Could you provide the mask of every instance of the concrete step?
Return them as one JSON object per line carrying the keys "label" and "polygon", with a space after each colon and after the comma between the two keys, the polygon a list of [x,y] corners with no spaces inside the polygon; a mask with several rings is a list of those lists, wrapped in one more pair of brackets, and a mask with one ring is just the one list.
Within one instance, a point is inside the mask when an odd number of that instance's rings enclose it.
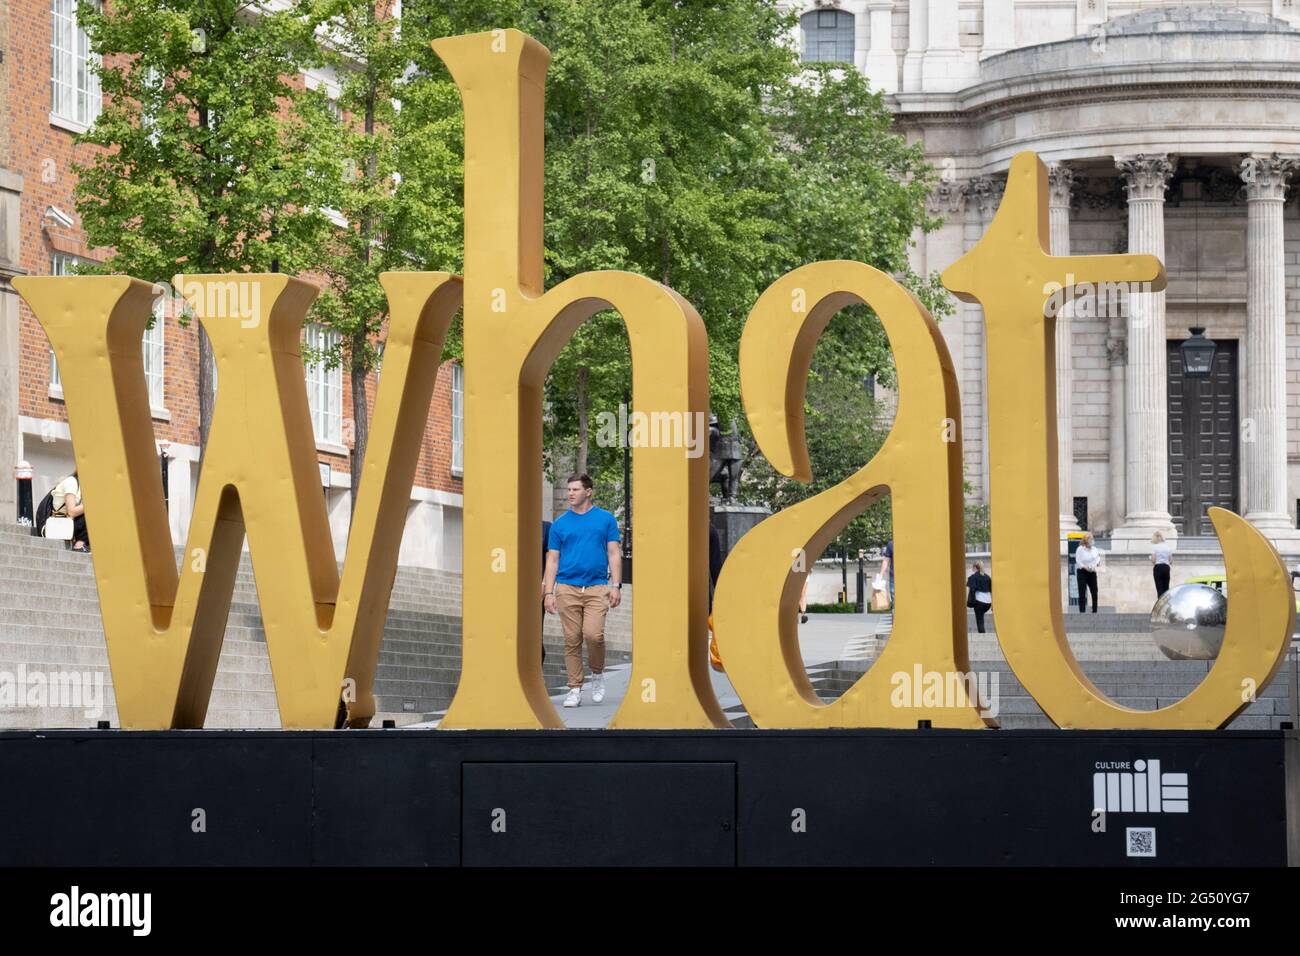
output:
{"label": "concrete step", "polygon": [[[97,644],[103,647],[105,639],[102,630],[96,625],[92,627],[81,627],[46,625],[26,625],[0,620],[0,642],[29,643],[37,641],[47,641]],[[243,628],[226,630],[226,642],[257,644],[266,648],[264,636],[259,640],[258,632]]]}
{"label": "concrete step", "polygon": [[[66,627],[102,633],[102,618],[97,609],[77,609],[74,602],[65,603],[60,599],[47,599],[42,602],[28,595],[25,599],[10,597],[12,601],[22,600],[39,606],[22,608],[0,607],[0,627]],[[446,617],[439,619],[431,616],[422,622],[408,617],[386,624],[386,628],[400,633],[403,639],[416,640],[425,635],[439,635],[459,641],[460,633],[459,621]],[[261,615],[243,612],[230,614],[227,619],[227,630],[254,632],[263,629]]]}
{"label": "concrete step", "polygon": [[[390,615],[385,621],[385,632],[403,635],[407,639],[418,639],[422,635],[441,635],[454,638],[459,642],[461,631],[461,620],[443,615],[428,615],[423,617]],[[228,626],[256,629],[264,629],[264,624],[260,614],[241,613],[232,613],[228,619]]]}
{"label": "concrete step", "polygon": [[[52,663],[107,662],[107,652],[102,633],[90,633],[75,629],[45,628],[27,630],[18,635],[6,634],[0,627],[0,662],[44,661]],[[460,645],[440,642],[393,640],[386,639],[381,647],[380,664],[411,667],[433,665],[458,669],[461,661]],[[224,642],[221,658],[222,665],[240,669],[262,670],[268,658],[267,646],[261,641],[235,639],[228,633]],[[546,649],[548,666],[553,663],[560,667],[563,658],[562,647],[549,643]],[[612,651],[608,656],[613,660],[620,660]]]}
{"label": "concrete step", "polygon": [[204,723],[204,729],[279,729],[281,725],[277,711],[260,711],[254,712],[210,707]]}
{"label": "concrete step", "polygon": [[[33,671],[65,673],[71,669],[101,679],[106,717],[117,724],[93,562],[103,559],[103,552],[88,556],[67,552],[61,544],[0,530],[0,572],[20,584],[0,594],[0,670],[16,671],[20,664]],[[379,712],[398,714],[408,722],[419,717],[419,711],[446,706],[454,693],[461,666],[461,577],[456,573],[401,568],[391,590],[375,690]],[[252,566],[245,554],[238,571],[206,726],[247,728],[280,726],[264,628]],[[17,708],[0,714],[0,726],[94,726],[77,711],[55,708]],[[549,661],[542,670],[547,683],[563,683],[563,659],[558,619],[547,620]],[[183,567],[183,549],[176,549],[178,566]],[[617,633],[614,621],[608,632]]]}
{"label": "concrete step", "polygon": [[[1154,697],[1161,701],[1160,706],[1164,706],[1185,697],[1200,684],[1193,683],[1114,682],[1093,682],[1100,692],[1113,699],[1140,697],[1147,698]],[[1256,694],[1256,701],[1273,701],[1272,707],[1289,706],[1290,686],[1288,681],[1276,679]],[[820,676],[813,678],[813,683],[819,694],[839,697],[856,682],[846,677]],[[999,679],[995,688],[1000,699],[1027,698],[1031,697],[1017,681]],[[991,679],[985,683],[991,694],[993,687]]]}
{"label": "concrete step", "polygon": [[[80,643],[103,644],[105,634],[97,621],[75,615],[60,615],[55,611],[32,611],[31,616],[34,620],[20,620],[5,616],[5,609],[0,609],[0,643],[31,643],[35,640],[60,640],[60,632],[66,632],[66,643]],[[460,653],[460,632],[449,632],[444,628],[431,628],[425,631],[402,628],[386,627],[382,643],[396,650],[420,653],[432,650],[436,653]],[[233,626],[226,628],[226,643],[266,644],[266,634],[258,628]]]}
{"label": "concrete step", "polygon": [[17,729],[80,729],[95,728],[100,720],[107,720],[113,728],[119,725],[116,708],[105,707],[102,714],[89,718],[83,708],[53,707],[44,708],[21,708],[0,710],[0,729],[10,730]]}
{"label": "concrete step", "polygon": [[[1186,696],[1183,686],[1148,684],[1098,685],[1099,690],[1118,704],[1140,710],[1152,710],[1173,705]],[[1286,681],[1276,679],[1257,696],[1231,725],[1236,729],[1248,729],[1248,725],[1240,723],[1245,718],[1271,718],[1274,725],[1286,720],[1291,720],[1290,687]],[[1018,684],[1006,685],[999,682],[997,699],[999,720],[1004,726],[1008,726],[1003,716],[1042,715],[1042,709]],[[850,687],[852,682],[830,678],[816,678],[813,685],[821,698],[826,701],[837,699]],[[1174,693],[1167,694],[1161,693],[1173,689]]]}
{"label": "concrete step", "polygon": [[43,593],[16,593],[12,592],[0,593],[0,620],[8,619],[21,620],[23,615],[7,612],[46,611],[53,609],[69,612],[93,615],[97,620],[101,614],[97,593],[92,590],[86,591],[75,591],[70,588],[60,586],[55,590]]}
{"label": "concrete step", "polygon": [[[1200,683],[1208,672],[1207,661],[1166,661],[1155,662],[1129,661],[1086,661],[1085,672],[1094,683],[1110,685],[1121,683],[1173,684],[1194,686]],[[1003,687],[1020,686],[1013,672],[1004,661],[973,662],[970,672],[977,677],[996,674]],[[865,662],[846,661],[808,671],[822,677],[854,680],[870,668],[855,666]],[[1293,665],[1284,665],[1274,677],[1274,684],[1288,679]]]}
{"label": "concrete step", "polygon": [[[89,557],[71,552],[65,555],[32,554],[19,551],[0,551],[0,569],[8,568],[21,569],[33,575],[51,575],[61,582],[94,584],[93,555]],[[440,603],[460,600],[461,590],[459,582],[435,583],[404,580],[399,576],[393,587],[393,594],[410,601]],[[238,574],[235,581],[236,594],[245,595],[251,600],[256,596],[255,581],[250,575]]]}
{"label": "concrete step", "polygon": [[[58,607],[69,611],[99,615],[100,607],[98,592],[92,580],[88,579],[79,586],[50,580],[48,575],[40,575],[41,587],[38,593],[0,593],[0,615],[7,610],[48,609]],[[395,601],[388,609],[387,620],[399,625],[422,625],[430,620],[445,622],[459,630],[460,624],[460,610],[447,602],[426,604],[407,601]],[[236,594],[231,607],[231,624],[261,626],[261,611],[253,599]],[[233,619],[236,614],[250,615],[252,619],[247,621]],[[558,634],[558,620],[555,625]]]}
{"label": "concrete step", "polygon": [[[94,653],[68,654],[68,648],[42,645],[21,645],[15,650],[12,645],[0,645],[0,672],[16,675],[23,671],[29,674],[96,673],[102,674],[107,686],[111,687],[111,672],[106,651],[96,649]],[[267,689],[271,687],[271,669],[267,656],[240,655],[236,656],[223,654],[218,661],[215,687],[231,686],[246,686],[250,689]],[[32,649],[30,653],[23,653],[28,648]]]}
{"label": "concrete step", "polygon": [[[62,542],[0,532],[0,551],[11,554],[19,553],[52,560],[83,560],[88,556],[73,551]],[[396,577],[397,582],[415,582],[425,585],[458,585],[462,577],[459,572],[421,568],[403,565],[399,567]],[[245,552],[236,571],[243,579],[251,581],[255,572],[247,552]],[[174,560],[178,568],[192,561],[188,551],[179,548],[174,550]],[[337,564],[338,572],[342,574],[343,564]],[[104,552],[100,549],[92,552],[90,556]]]}
{"label": "concrete step", "polygon": [[[1206,674],[1212,662],[1192,660],[1171,660],[1163,658],[1153,662],[1134,660],[1100,660],[1087,662],[1088,673],[1147,673],[1155,670],[1167,674]],[[821,669],[834,668],[847,672],[862,673],[874,664],[873,658],[832,661],[817,666]],[[1005,660],[981,661],[980,666],[971,670],[1006,673],[1010,673],[1010,666]]]}

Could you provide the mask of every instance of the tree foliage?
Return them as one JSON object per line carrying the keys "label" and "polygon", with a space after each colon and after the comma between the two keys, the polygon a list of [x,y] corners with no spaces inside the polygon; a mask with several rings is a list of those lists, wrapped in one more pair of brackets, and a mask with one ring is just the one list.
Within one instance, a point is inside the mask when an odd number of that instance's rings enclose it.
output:
{"label": "tree foliage", "polygon": [[[881,96],[855,70],[800,63],[790,41],[798,21],[767,0],[715,0],[686,4],[662,0],[612,0],[598,4],[576,0],[454,0],[418,6],[424,28],[450,34],[516,27],[538,38],[552,53],[546,100],[546,263],[548,284],[593,269],[628,269],[670,284],[697,307],[709,331],[711,402],[725,429],[733,417],[744,427],[736,362],[744,319],[763,288],[792,268],[819,259],[856,258],[897,276],[939,315],[948,309],[936,278],[913,275],[906,255],[913,234],[937,225],[924,214],[924,200],[934,180],[920,149],[895,133]],[[555,455],[567,450],[599,480],[619,484],[622,450],[592,447],[594,412],[615,413],[630,380],[627,340],[618,317],[602,313],[580,329],[554,366],[548,384],[547,448]],[[817,350],[816,374],[840,395],[870,374],[891,385],[893,375],[887,339],[871,310],[857,306],[836,316]],[[825,436],[865,452],[853,436],[876,420],[843,420],[844,402],[833,402],[820,414]],[[818,476],[836,471],[836,463],[813,458]],[[430,76],[446,75],[432,62]]]}
{"label": "tree foliage", "polygon": [[78,10],[95,52],[104,58],[100,80],[106,99],[102,114],[81,140],[105,148],[78,170],[78,206],[90,244],[114,248],[104,268],[152,281],[169,281],[175,272],[300,270],[310,268],[330,224],[320,210],[332,194],[327,144],[318,134],[319,118],[292,81],[302,67],[319,57],[311,26],[298,7],[253,18],[241,0],[116,0],[103,9],[83,2]]}
{"label": "tree foliage", "polygon": [[[294,82],[300,70],[320,57],[306,5],[295,1],[285,11],[253,14],[248,3],[237,0],[116,0],[104,7],[82,2],[77,9],[94,53],[102,57],[101,85],[106,97],[102,114],[80,141],[103,147],[78,169],[77,204],[89,244],[113,249],[98,271],[128,274],[154,283],[169,282],[176,273],[310,271],[331,225],[321,210],[335,194],[327,142],[318,135],[322,119]],[[203,335],[199,371],[202,438],[205,442],[212,404],[209,348]]]}
{"label": "tree foliage", "polygon": [[[268,269],[315,272],[327,283],[315,316],[341,332],[340,347],[327,360],[346,364],[356,383],[377,364],[387,308],[376,278],[385,269],[461,270],[463,259],[463,119],[458,91],[428,43],[439,36],[514,27],[537,37],[552,53],[546,89],[545,265],[548,287],[587,270],[631,270],[671,285],[697,308],[709,333],[711,404],[726,430],[733,417],[745,428],[736,363],[744,318],[764,288],[792,268],[824,258],[861,260],[899,278],[939,316],[949,307],[935,277],[912,274],[907,253],[913,236],[936,225],[923,210],[933,179],[919,148],[894,132],[883,98],[852,67],[802,64],[792,42],[798,20],[772,0],[405,0],[400,27],[365,0],[293,0],[287,11],[253,17],[238,0],[116,0],[104,14],[89,14],[94,48],[107,56],[104,86],[110,105],[87,138],[108,148],[83,173],[80,206],[93,242],[117,247],[108,269],[164,279],[173,271]],[[814,484],[800,487],[752,463],[745,491],[780,507],[825,486],[864,464],[884,438],[879,414],[861,385],[867,376],[893,383],[888,339],[868,306],[838,313],[817,347],[808,394]],[[554,460],[577,458],[600,482],[620,482],[622,450],[595,444],[597,412],[615,413],[631,378],[626,334],[618,317],[607,312],[583,324],[548,377],[546,447]],[[296,89],[292,76],[317,62],[332,65],[340,81],[338,121],[321,95]],[[888,511],[851,532],[866,541]],[[356,407],[360,453],[364,452],[364,407]],[[335,209],[348,225],[332,226],[322,209]],[[203,52],[191,49],[197,29],[206,31]]]}

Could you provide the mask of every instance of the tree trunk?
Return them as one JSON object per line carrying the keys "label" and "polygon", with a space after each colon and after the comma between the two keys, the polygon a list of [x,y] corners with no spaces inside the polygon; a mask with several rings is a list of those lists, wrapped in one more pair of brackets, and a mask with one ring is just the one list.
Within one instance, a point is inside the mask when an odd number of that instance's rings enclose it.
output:
{"label": "tree trunk", "polygon": [[[354,441],[350,456],[351,473],[350,478],[351,497],[350,502],[350,517],[355,511],[361,480],[361,474],[368,442],[369,416],[366,387],[367,381],[367,370],[358,362],[352,361],[350,367],[352,398],[352,411],[354,426]],[[353,355],[358,354],[355,341],[352,350]],[[362,355],[366,344],[361,342]]]}
{"label": "tree trunk", "polygon": [[578,429],[579,433],[576,469],[576,474],[586,474],[588,466],[588,369],[585,365],[578,369],[577,394]]}
{"label": "tree trunk", "polygon": [[194,324],[198,326],[199,336],[198,380],[199,406],[200,469],[204,459],[213,417],[216,385],[214,371],[214,358],[211,342],[197,319]]}
{"label": "tree trunk", "polygon": [[556,452],[553,459],[554,473],[554,482],[552,486],[552,513],[557,517],[562,514],[568,509],[566,480],[570,474],[575,473],[573,458],[564,452]]}
{"label": "tree trunk", "polygon": [[[366,391],[367,369],[362,359],[369,346],[367,332],[364,327],[355,332],[349,348],[354,434],[354,442],[350,456],[350,523],[355,510],[368,441],[369,419],[369,408]],[[370,147],[365,160],[365,175],[368,185],[376,178],[378,159],[374,146],[378,78],[372,68],[368,66],[364,121],[364,132]],[[360,225],[361,235],[367,239],[374,233],[374,219],[367,215]],[[373,251],[370,242],[364,244],[364,254],[367,265],[373,261]],[[367,9],[367,20],[373,25],[375,17],[374,7],[370,5]]]}

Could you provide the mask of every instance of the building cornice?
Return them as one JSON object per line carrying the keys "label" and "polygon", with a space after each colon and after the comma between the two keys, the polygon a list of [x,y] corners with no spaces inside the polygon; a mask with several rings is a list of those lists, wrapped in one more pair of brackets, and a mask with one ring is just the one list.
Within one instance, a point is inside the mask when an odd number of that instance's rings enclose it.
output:
{"label": "building cornice", "polygon": [[1038,105],[1056,108],[1084,105],[1093,106],[1109,101],[1137,102],[1166,99],[1176,96],[1187,98],[1210,92],[1220,99],[1259,99],[1300,100],[1300,69],[1295,69],[1286,80],[1238,79],[1215,80],[1192,76],[1179,80],[1148,80],[1117,84],[1081,85],[1059,90],[1042,90],[1006,97],[977,104],[966,100],[955,101],[952,94],[902,94],[886,99],[900,128],[948,125],[962,126],[978,124],[1016,114]]}

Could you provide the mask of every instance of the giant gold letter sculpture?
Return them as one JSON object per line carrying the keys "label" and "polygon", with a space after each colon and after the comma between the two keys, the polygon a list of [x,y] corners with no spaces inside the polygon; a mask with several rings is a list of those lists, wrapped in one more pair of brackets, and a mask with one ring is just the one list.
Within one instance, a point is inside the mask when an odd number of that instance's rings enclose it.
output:
{"label": "giant gold letter sculpture", "polygon": [[[835,312],[855,302],[874,307],[891,341],[897,366],[899,398],[896,418],[884,447],[848,480],[766,519],[743,536],[724,564],[714,597],[714,631],[729,677],[757,727],[913,727],[923,718],[937,726],[979,728],[985,725],[960,678],[969,670],[961,579],[963,569],[960,404],[952,362],[938,328],[921,303],[890,277],[863,263],[843,261],[811,264],[784,276],[763,293],[747,320],[740,344],[740,371],[743,400],[756,441],[778,472],[806,481],[812,480],[804,433],[804,388],[816,342]],[[895,533],[905,540],[898,552],[898,610],[892,637],[875,665],[836,702],[823,705],[809,682],[801,657],[795,623],[797,599],[806,573],[795,555],[817,556],[848,523],[884,493],[890,493]],[[907,693],[900,702],[890,688],[899,673],[909,685],[926,680],[957,689],[957,699],[925,706],[923,697]],[[807,312],[792,310],[793,302],[807,302]]]}
{"label": "giant gold letter sculpture", "polygon": [[[441,728],[550,728],[562,726],[540,677],[541,404],[545,375],[569,337],[583,321],[601,310],[617,309],[626,324],[632,357],[634,410],[677,413],[692,421],[708,407],[707,344],[703,324],[692,307],[667,287],[632,273],[583,273],[544,293],[542,245],[543,93],[549,54],[544,47],[515,29],[437,40],[433,44],[461,91],[465,118],[465,458],[463,663],[459,686]],[[728,725],[712,690],[707,666],[707,460],[678,447],[634,447],[634,511],[645,518],[635,532],[638,598],[633,609],[634,653],[630,687],[611,725],[618,728],[690,728]]]}
{"label": "giant gold letter sculpture", "polygon": [[991,516],[995,533],[993,577],[997,584],[998,639],[1016,676],[1052,720],[1061,728],[1116,729],[1209,729],[1226,725],[1248,702],[1242,686],[1265,686],[1282,662],[1296,616],[1287,572],[1269,542],[1239,516],[1220,508],[1210,512],[1223,547],[1232,605],[1222,651],[1203,682],[1182,701],[1151,712],[1119,706],[1099,691],[1081,670],[1065,636],[1060,589],[1055,381],[1055,319],[1044,314],[1048,289],[1066,284],[1110,282],[1149,283],[1152,292],[1165,288],[1163,264],[1150,255],[1051,257],[1048,253],[1047,171],[1034,153],[1021,153],[1013,159],[1004,199],[987,233],[973,250],[943,273],[943,283],[965,301],[978,302],[984,311],[988,362]]}
{"label": "giant gold letter sculpture", "polygon": [[177,276],[176,284],[193,304],[213,344],[220,386],[179,580],[167,522],[140,346],[150,313],[151,285],[125,277],[20,278],[15,284],[45,329],[58,357],[88,519],[97,543],[94,566],[120,721],[125,729],[201,727],[205,722],[246,526],[282,723],[287,728],[335,727],[347,678],[356,686],[345,720],[363,727],[374,713],[372,684],[409,496],[446,331],[460,303],[460,279],[441,273],[388,273],[381,277],[391,305],[383,382],[379,390],[341,584],[318,475],[300,351],[300,331],[316,287],[283,275]]}

